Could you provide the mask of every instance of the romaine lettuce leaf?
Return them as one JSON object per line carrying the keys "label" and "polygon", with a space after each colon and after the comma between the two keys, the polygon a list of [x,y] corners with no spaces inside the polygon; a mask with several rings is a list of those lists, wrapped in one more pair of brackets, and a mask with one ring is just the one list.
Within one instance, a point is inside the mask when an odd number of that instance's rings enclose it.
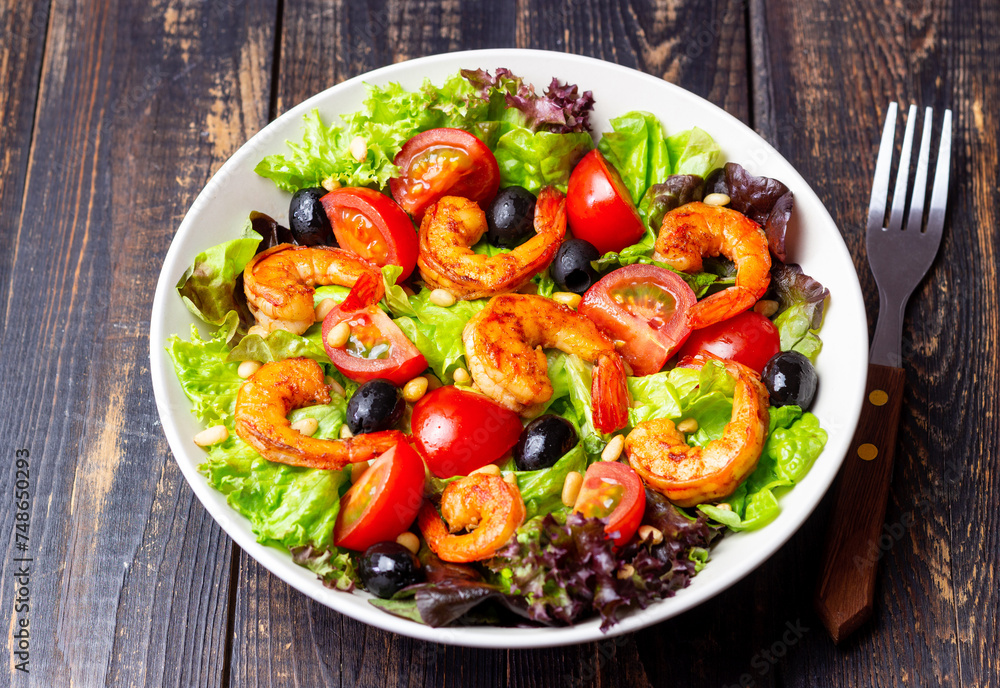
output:
{"label": "romaine lettuce leaf", "polygon": [[597,148],[615,166],[631,196],[634,204],[638,206],[648,188],[652,185],[663,181],[671,172],[671,161],[662,125],[651,112],[633,111],[610,120],[613,131],[603,133]]}
{"label": "romaine lettuce leaf", "polygon": [[694,128],[669,136],[666,142],[670,157],[670,174],[695,175],[705,178],[717,165],[721,152],[719,146],[709,134],[698,127]]}

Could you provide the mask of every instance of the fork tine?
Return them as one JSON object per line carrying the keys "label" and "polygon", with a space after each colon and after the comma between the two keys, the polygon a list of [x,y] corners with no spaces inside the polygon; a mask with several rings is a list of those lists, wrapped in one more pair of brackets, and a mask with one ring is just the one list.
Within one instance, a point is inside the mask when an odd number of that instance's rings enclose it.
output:
{"label": "fork tine", "polygon": [[952,132],[952,111],[948,108],[944,114],[932,193],[926,231],[928,235],[933,235],[939,240],[942,233],[945,216],[949,182]]}
{"label": "fork tine", "polygon": [[869,232],[883,228],[885,217],[885,212],[888,195],[888,189],[898,107],[897,102],[891,102],[887,109],[876,165],[869,210],[867,228]]}
{"label": "fork tine", "polygon": [[932,107],[926,107],[920,146],[909,213],[907,217],[906,230],[920,232],[923,217],[927,182],[927,174],[929,165],[930,145],[933,120],[933,111]]}
{"label": "fork tine", "polygon": [[902,228],[903,216],[907,195],[907,184],[908,180],[913,138],[917,109],[916,105],[911,105],[908,111],[907,119],[901,152],[888,227],[888,231],[897,231]]}

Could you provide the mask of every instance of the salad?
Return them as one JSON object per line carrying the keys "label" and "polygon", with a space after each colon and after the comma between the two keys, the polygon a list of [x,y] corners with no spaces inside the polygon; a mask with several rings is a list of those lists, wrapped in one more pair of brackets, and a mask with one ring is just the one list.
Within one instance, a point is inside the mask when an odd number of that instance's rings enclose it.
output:
{"label": "salad", "polygon": [[251,209],[243,235],[199,253],[176,287],[187,308],[211,328],[167,341],[177,377],[204,429],[194,440],[207,451],[200,472],[250,524],[260,542],[287,550],[331,588],[372,592],[372,605],[423,624],[570,624],[598,615],[606,631],[626,611],[672,595],[710,562],[711,547],[724,533],[765,527],[780,511],[778,496],[804,477],[826,442],[826,433],[808,410],[818,383],[814,367],[827,290],[786,260],[785,229],[793,210],[793,194],[778,180],[753,176],[736,162],[726,162],[710,134],[699,129],[668,133],[652,112],[623,112],[605,132],[591,132],[592,93],[554,79],[543,94],[506,69],[463,70],[443,83],[408,92],[396,84],[370,88],[363,109],[331,124],[307,114],[301,141],[259,162],[255,170],[292,195],[286,224]]}

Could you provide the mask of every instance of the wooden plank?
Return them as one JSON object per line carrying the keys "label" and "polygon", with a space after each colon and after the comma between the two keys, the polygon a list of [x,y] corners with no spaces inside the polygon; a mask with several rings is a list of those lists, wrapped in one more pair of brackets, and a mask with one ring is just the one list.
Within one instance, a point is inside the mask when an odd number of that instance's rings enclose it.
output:
{"label": "wooden plank", "polygon": [[[802,173],[828,206],[854,255],[869,308],[870,323],[877,313],[877,292],[865,260],[863,230],[880,124],[888,101],[955,108],[956,123],[949,218],[939,258],[912,300],[903,339],[907,379],[894,481],[882,541],[875,618],[836,653],[816,632],[790,657],[776,666],[780,679],[790,685],[814,685],[833,675],[843,685],[981,685],[997,676],[994,580],[997,535],[989,518],[996,453],[996,319],[997,120],[986,104],[997,97],[996,82],[986,77],[996,68],[995,51],[983,47],[984,36],[997,36],[998,13],[994,4],[937,2],[840,5],[835,13],[822,4],[754,0],[750,6],[754,61],[754,123]],[[796,538],[791,547],[795,559],[814,567],[821,541]],[[792,595],[802,596],[811,577],[801,575],[785,581]],[[812,521],[826,516],[823,507]]]}
{"label": "wooden plank", "polygon": [[[706,8],[695,3],[610,9],[606,3],[573,3],[571,8],[548,2],[520,2],[515,9],[498,2],[480,6],[475,12],[449,2],[393,3],[335,3],[330,8],[310,3],[284,6],[278,112],[335,82],[388,63],[433,52],[495,46],[516,46],[563,50],[601,57],[657,74],[702,94],[746,121],[749,115],[743,5],[734,1]],[[379,631],[332,612],[300,595],[247,557],[242,557],[236,609],[232,675],[234,685],[476,686],[480,685],[569,686],[637,686],[661,683],[663,675],[700,684],[726,675],[718,664],[702,659],[707,643],[724,652],[731,648],[731,635],[717,633],[716,619],[727,610],[737,609],[747,621],[731,634],[741,639],[735,647],[756,647],[743,631],[752,625],[754,602],[746,586],[726,594],[707,615],[692,613],[635,636],[574,647],[532,651],[488,652],[426,643]],[[704,632],[694,637],[691,628]]]}
{"label": "wooden plank", "polygon": [[24,184],[33,129],[36,99],[48,21],[48,0],[21,2],[17,0],[3,0],[0,4],[0,121],[3,125],[0,129],[0,304],[6,305],[14,253],[15,224],[20,215],[24,191]]}
{"label": "wooden plank", "polygon": [[[148,325],[154,284],[166,249],[183,214],[214,170],[267,120],[275,4],[266,0],[196,6],[180,2],[147,3],[53,2],[22,215],[13,232],[15,250],[2,336],[0,436],[7,468],[0,475],[0,488],[11,495],[14,485],[13,460],[5,457],[18,446],[30,450],[32,482],[30,544],[26,554],[32,558],[31,680],[39,686],[153,685],[219,685],[223,677],[232,545],[189,491],[167,448],[153,402],[148,375]],[[1,509],[3,551],[12,552],[13,509]],[[0,586],[0,608],[11,614],[13,585]],[[27,685],[8,663],[8,684]],[[3,578],[11,581],[13,563],[4,557]]]}

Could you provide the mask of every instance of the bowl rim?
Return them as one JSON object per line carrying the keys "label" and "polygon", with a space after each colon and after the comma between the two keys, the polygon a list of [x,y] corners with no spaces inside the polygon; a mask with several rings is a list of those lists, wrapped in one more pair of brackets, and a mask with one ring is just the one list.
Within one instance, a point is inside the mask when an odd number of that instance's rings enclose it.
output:
{"label": "bowl rim", "polygon": [[[744,578],[771,557],[804,524],[828,490],[843,461],[860,414],[867,374],[867,320],[860,286],[849,251],[829,213],[805,179],[773,147],[741,121],[705,99],[660,78],[624,66],[589,57],[551,51],[503,48],[465,51],[433,55],[381,67],[336,84],[287,110],[243,144],[215,173],[192,203],[169,246],[156,286],[150,324],[150,373],[159,416],[172,453],[189,485],[222,529],[246,552],[269,571],[315,601],[367,624],[417,639],[453,645],[486,648],[540,648],[590,642],[629,633],[676,616],[712,598]],[[735,570],[712,579],[694,590],[690,587],[678,591],[677,595],[628,614],[605,634],[600,632],[597,618],[568,627],[520,628],[475,627],[433,628],[390,615],[370,605],[346,603],[347,595],[324,587],[311,572],[293,563],[289,553],[257,543],[247,520],[231,508],[198,471],[193,462],[179,459],[190,451],[190,439],[181,436],[168,401],[168,386],[178,384],[164,347],[169,336],[162,318],[168,298],[176,298],[173,286],[191,259],[182,251],[181,240],[192,232],[196,219],[233,173],[251,158],[251,166],[259,160],[264,148],[273,145],[274,132],[292,120],[300,122],[302,114],[365,82],[378,82],[431,65],[489,63],[498,66],[522,57],[540,60],[558,78],[560,66],[575,64],[643,83],[686,100],[693,99],[710,113],[727,121],[743,140],[745,136],[775,164],[788,167],[781,180],[799,195],[812,199],[822,210],[822,216],[810,218],[810,223],[824,224],[838,234],[837,259],[851,266],[849,284],[838,286],[835,305],[853,318],[853,326],[864,333],[846,354],[864,365],[848,382],[846,398],[841,399],[841,427],[832,448],[830,440],[806,477],[815,482],[805,503],[792,518],[782,514],[760,531],[769,534],[764,543]],[[726,539],[743,536],[729,533]]]}

